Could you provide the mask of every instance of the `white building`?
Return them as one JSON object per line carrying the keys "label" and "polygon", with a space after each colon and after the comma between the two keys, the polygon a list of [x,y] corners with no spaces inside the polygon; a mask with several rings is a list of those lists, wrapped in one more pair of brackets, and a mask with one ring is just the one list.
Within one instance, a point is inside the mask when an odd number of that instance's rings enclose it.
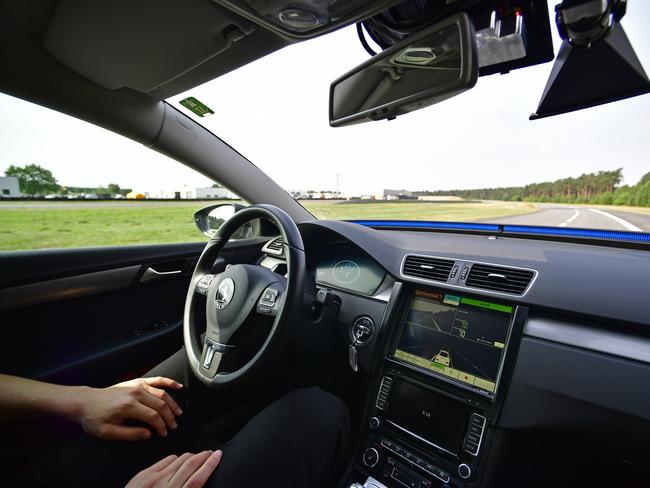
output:
{"label": "white building", "polygon": [[150,190],[142,192],[145,198],[150,199],[240,199],[237,195],[225,188],[214,188],[210,187],[194,188],[184,185],[186,186],[163,189]]}
{"label": "white building", "polygon": [[239,197],[235,194],[225,188],[218,188],[206,187],[204,188],[196,188],[194,198],[199,199],[238,199]]}
{"label": "white building", "polygon": [[4,198],[17,197],[22,196],[20,192],[19,181],[17,177],[5,176],[0,178],[0,197]]}

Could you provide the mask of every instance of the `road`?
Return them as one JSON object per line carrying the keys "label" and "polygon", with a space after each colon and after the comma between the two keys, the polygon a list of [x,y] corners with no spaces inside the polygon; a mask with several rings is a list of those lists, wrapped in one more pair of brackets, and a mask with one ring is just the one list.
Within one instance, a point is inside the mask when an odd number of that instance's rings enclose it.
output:
{"label": "road", "polygon": [[556,227],[601,229],[623,231],[650,232],[650,214],[635,213],[610,209],[604,210],[584,206],[574,207],[567,205],[539,204],[539,211],[529,214],[495,219],[501,224],[548,226]]}

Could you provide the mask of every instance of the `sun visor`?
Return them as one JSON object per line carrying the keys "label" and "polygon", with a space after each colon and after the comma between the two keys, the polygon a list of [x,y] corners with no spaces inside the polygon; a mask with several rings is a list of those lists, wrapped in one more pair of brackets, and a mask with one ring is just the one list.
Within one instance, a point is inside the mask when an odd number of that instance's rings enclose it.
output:
{"label": "sun visor", "polygon": [[46,50],[61,63],[90,80],[106,88],[115,89],[126,87],[142,92],[149,92],[186,73],[228,49],[233,43],[253,32],[256,28],[253,24],[204,0],[115,0],[110,2],[93,0],[60,0],[44,35],[44,45]]}
{"label": "sun visor", "polygon": [[650,82],[621,25],[616,22],[606,38],[588,48],[574,47],[565,39],[562,44],[537,110],[529,118],[533,120],[587,108],[644,94],[650,92]]}

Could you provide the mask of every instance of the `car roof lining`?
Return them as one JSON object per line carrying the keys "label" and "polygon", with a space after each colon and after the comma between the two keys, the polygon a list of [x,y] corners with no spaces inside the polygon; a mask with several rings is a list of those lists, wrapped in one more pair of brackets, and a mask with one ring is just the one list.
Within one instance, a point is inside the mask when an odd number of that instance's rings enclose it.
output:
{"label": "car roof lining", "polygon": [[54,58],[74,71],[102,86],[111,89],[129,88],[162,99],[177,94],[287,45],[286,41],[246,20],[206,0],[118,0],[111,2],[92,0],[58,0],[43,36],[44,47]]}

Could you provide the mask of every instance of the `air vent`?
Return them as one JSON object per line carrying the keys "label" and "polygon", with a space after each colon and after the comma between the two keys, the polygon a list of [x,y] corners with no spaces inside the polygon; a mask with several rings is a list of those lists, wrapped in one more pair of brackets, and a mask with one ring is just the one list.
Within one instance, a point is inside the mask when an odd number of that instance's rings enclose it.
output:
{"label": "air vent", "polygon": [[479,264],[474,264],[471,269],[467,278],[466,285],[468,287],[478,288],[517,295],[523,294],[531,282],[534,276],[534,271],[525,269],[509,268]]}
{"label": "air vent", "polygon": [[282,237],[278,237],[269,241],[263,246],[262,251],[269,255],[278,256],[282,256],[284,252],[283,247],[283,242]]}
{"label": "air vent", "polygon": [[282,239],[283,238],[279,237],[269,243],[267,246],[268,249],[276,251],[281,251],[282,249]]}
{"label": "air vent", "polygon": [[405,276],[411,276],[419,278],[443,282],[447,281],[455,262],[452,260],[448,260],[428,257],[409,255],[405,259],[402,271]]}

